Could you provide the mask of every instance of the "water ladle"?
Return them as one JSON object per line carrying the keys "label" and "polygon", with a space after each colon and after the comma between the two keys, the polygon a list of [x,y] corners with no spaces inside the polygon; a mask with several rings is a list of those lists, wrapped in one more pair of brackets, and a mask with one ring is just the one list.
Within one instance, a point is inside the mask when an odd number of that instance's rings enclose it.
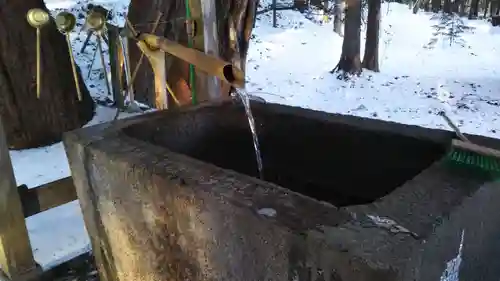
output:
{"label": "water ladle", "polygon": [[40,98],[41,92],[41,28],[49,22],[50,18],[49,14],[44,9],[34,8],[29,10],[27,14],[27,20],[30,25],[36,29],[36,64],[37,98]]}

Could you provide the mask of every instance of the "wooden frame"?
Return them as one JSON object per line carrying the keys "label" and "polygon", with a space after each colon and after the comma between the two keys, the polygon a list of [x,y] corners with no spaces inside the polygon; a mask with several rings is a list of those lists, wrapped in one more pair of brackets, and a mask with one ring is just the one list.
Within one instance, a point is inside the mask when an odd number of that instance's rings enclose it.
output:
{"label": "wooden frame", "polygon": [[25,218],[72,201],[77,199],[76,192],[71,177],[64,178],[53,182],[29,189],[24,185],[18,186],[16,182],[9,152],[7,140],[1,116],[0,117],[0,221],[0,280],[23,281],[33,278],[41,274],[42,270],[35,262],[26,226]]}

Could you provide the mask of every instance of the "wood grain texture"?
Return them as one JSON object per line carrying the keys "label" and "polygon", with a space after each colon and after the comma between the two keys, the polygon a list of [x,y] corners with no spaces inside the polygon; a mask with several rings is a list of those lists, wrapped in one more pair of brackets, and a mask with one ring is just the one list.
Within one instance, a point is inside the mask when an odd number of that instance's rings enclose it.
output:
{"label": "wood grain texture", "polygon": [[0,215],[0,266],[2,271],[12,280],[20,279],[38,273],[36,264],[34,260],[23,212],[21,201],[17,186],[7,145],[5,132],[2,120],[0,116]]}

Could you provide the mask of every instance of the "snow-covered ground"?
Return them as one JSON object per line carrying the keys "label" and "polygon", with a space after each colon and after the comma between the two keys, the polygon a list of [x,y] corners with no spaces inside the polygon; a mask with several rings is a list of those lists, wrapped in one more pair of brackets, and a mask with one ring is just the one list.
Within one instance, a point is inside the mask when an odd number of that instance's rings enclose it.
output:
{"label": "snow-covered ground", "polygon": [[[497,91],[499,83],[499,68],[496,60],[500,55],[496,46],[500,46],[500,29],[492,27],[485,21],[464,21],[474,29],[462,35],[466,46],[450,45],[444,40],[439,40],[433,49],[424,48],[431,40],[437,20],[431,20],[431,15],[423,13],[413,15],[406,5],[384,3],[383,8],[380,48],[381,73],[365,72],[359,77],[347,82],[339,80],[329,71],[335,67],[340,55],[342,38],[332,32],[332,23],[320,23],[311,21],[296,11],[279,12],[278,29],[271,26],[271,13],[259,15],[249,53],[247,90],[251,93],[262,97],[268,101],[320,110],[382,119],[434,128],[446,128],[446,123],[435,113],[444,109],[460,126],[462,131],[499,138],[500,95]],[[36,260],[47,267],[61,259],[70,257],[88,249],[89,243],[77,202],[73,202],[26,219]],[[17,180],[32,187],[70,175],[62,144],[44,148],[11,152]],[[49,8],[55,12],[65,9],[77,14],[85,4],[92,2],[114,10],[116,23],[123,24],[122,15],[126,12],[128,0],[73,1],[63,0],[45,0]],[[78,53],[86,34],[73,32],[73,46],[82,74],[86,78],[96,41],[82,54]],[[100,63],[98,57],[86,82],[93,96],[100,98],[107,96]],[[115,112],[109,108],[99,107],[92,124],[111,120]],[[321,19],[321,15],[312,15],[313,19]]]}

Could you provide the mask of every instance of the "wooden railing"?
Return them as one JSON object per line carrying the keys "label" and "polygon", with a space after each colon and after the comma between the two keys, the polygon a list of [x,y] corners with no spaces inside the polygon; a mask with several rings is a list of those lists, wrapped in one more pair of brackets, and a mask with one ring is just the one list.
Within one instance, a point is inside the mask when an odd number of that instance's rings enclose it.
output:
{"label": "wooden railing", "polygon": [[[64,178],[59,180],[30,189],[25,185],[18,186],[15,179],[14,173],[2,120],[0,116],[0,269],[4,279],[6,278],[12,281],[22,281],[30,279],[42,273],[42,269],[37,264],[34,259],[32,248],[30,242],[26,225],[25,218],[72,201],[77,199],[75,188],[71,177]],[[1,275],[0,280],[3,280]]]}

